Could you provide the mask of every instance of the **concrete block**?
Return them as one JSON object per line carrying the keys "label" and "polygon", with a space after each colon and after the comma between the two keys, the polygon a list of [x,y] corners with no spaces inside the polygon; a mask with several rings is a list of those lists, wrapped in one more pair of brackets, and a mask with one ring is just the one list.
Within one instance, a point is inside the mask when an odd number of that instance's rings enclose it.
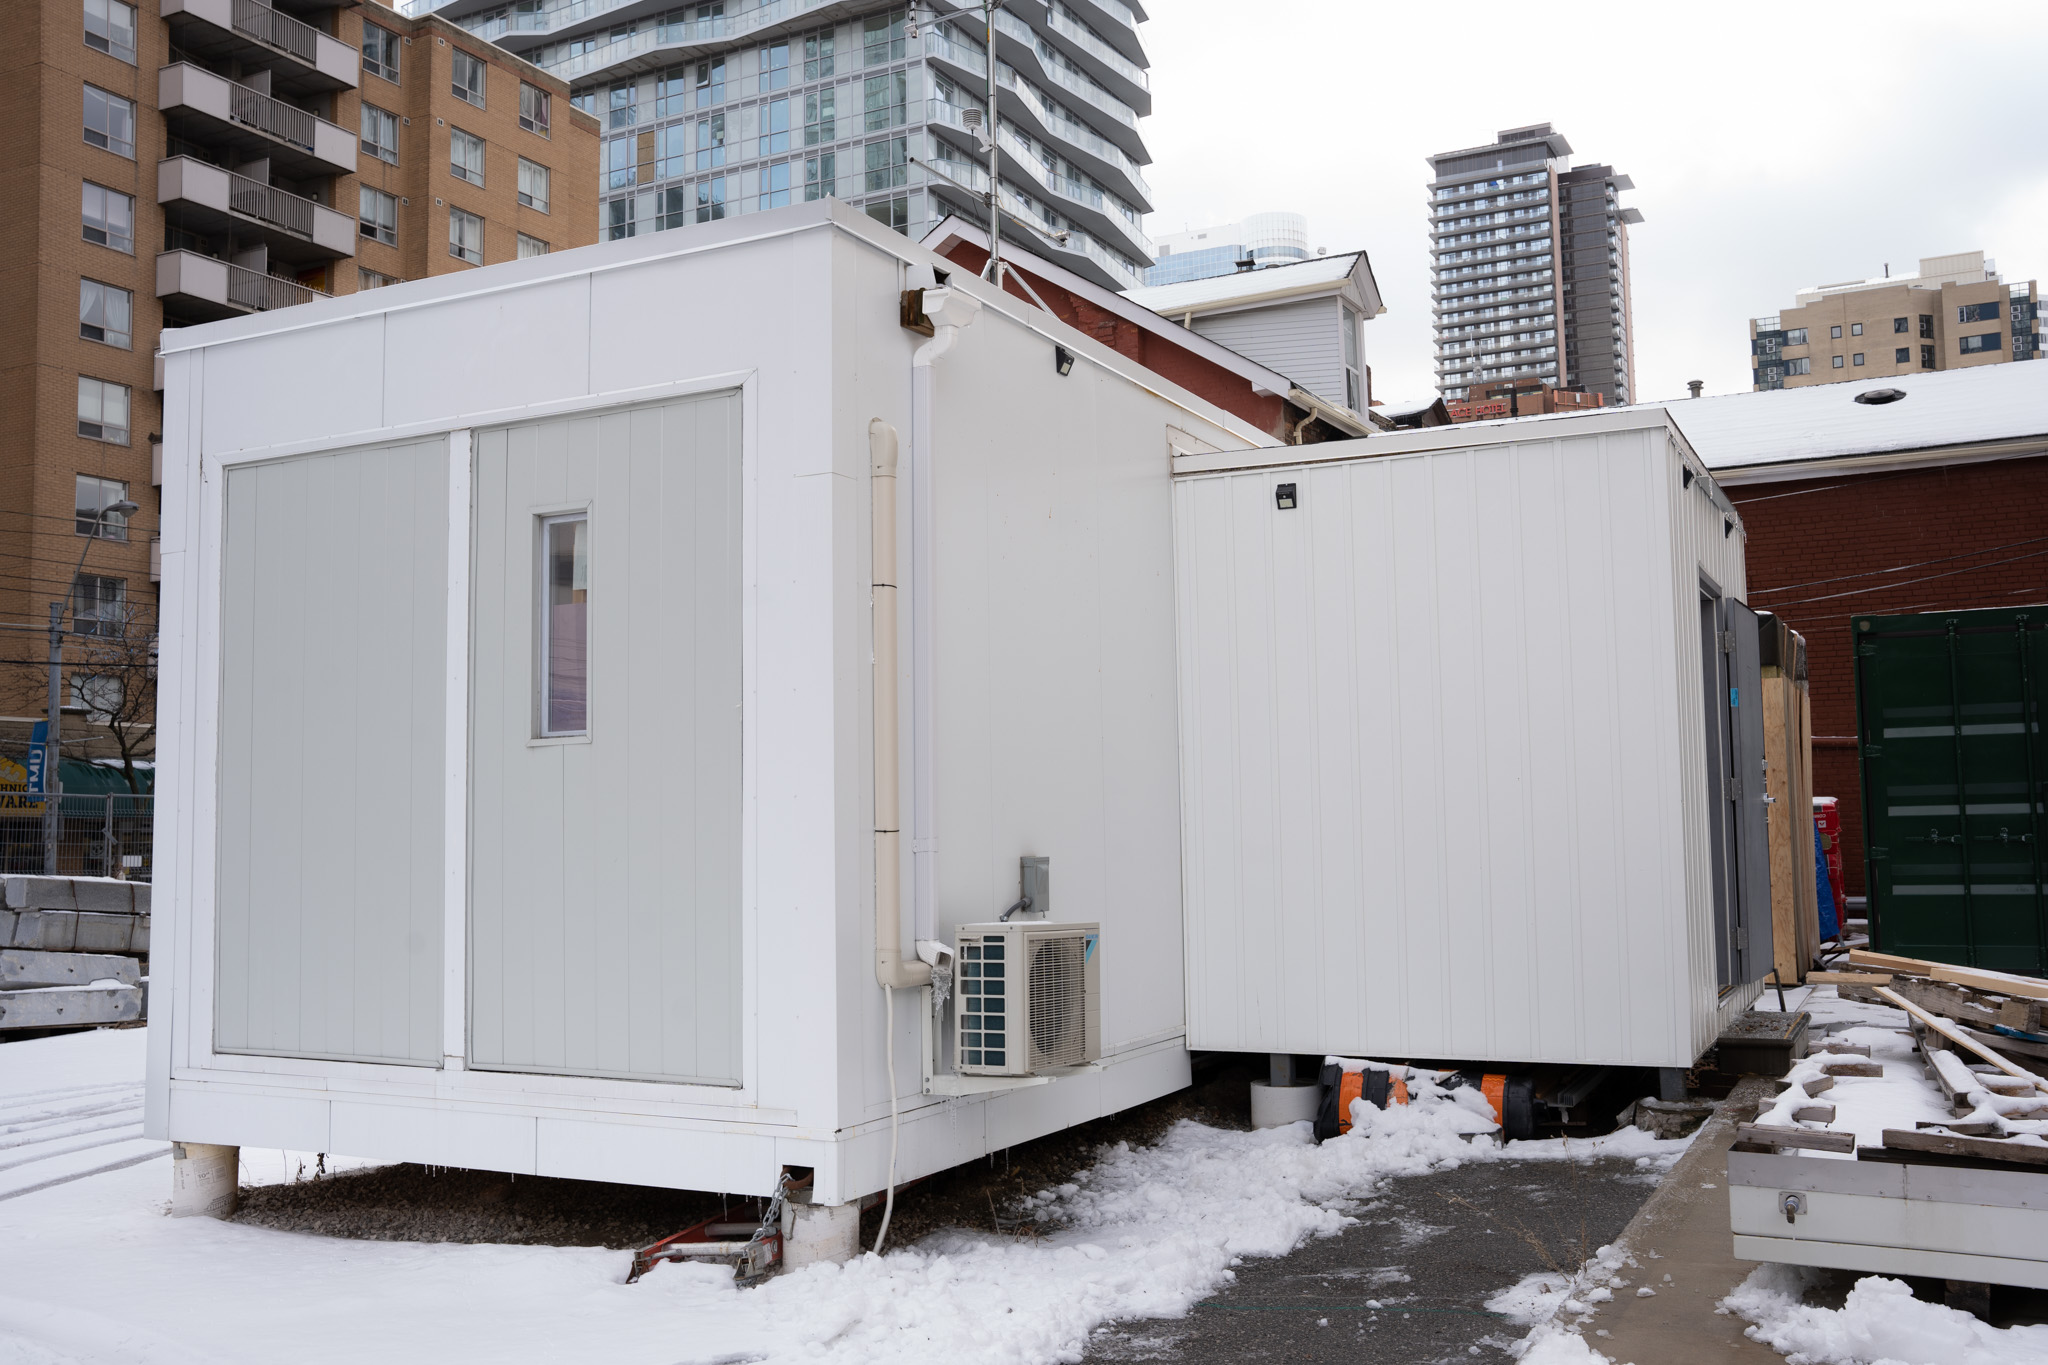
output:
{"label": "concrete block", "polygon": [[173,1217],[203,1216],[222,1218],[230,1217],[237,1208],[238,1190],[239,1147],[174,1141],[171,1145],[173,1185],[171,1211]]}
{"label": "concrete block", "polygon": [[107,878],[71,878],[32,876],[16,876],[0,879],[0,892],[7,908],[15,910],[56,910],[132,914],[149,912],[149,883]]}
{"label": "concrete block", "polygon": [[110,979],[132,986],[139,982],[139,964],[134,958],[123,955],[33,951],[35,950],[0,949],[0,989],[8,990],[58,986],[86,986],[97,980]]}
{"label": "concrete block", "polygon": [[55,952],[85,952],[145,955],[149,952],[150,919],[147,915],[46,910],[0,910],[0,947]]}
{"label": "concrete block", "polygon": [[784,1241],[783,1264],[786,1269],[794,1269],[819,1261],[846,1262],[859,1253],[860,1206],[858,1201],[840,1205],[822,1205],[796,1202],[793,1198],[783,1205],[782,1228]]}
{"label": "concrete block", "polygon": [[90,989],[61,988],[0,991],[0,1030],[86,1026],[139,1021],[144,1017],[145,997],[141,987],[125,986]]}

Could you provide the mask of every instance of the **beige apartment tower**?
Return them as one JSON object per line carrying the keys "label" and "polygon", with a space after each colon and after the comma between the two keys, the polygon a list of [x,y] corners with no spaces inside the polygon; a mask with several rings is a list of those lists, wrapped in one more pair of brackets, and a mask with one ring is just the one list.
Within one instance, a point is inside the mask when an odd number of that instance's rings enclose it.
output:
{"label": "beige apartment tower", "polygon": [[2042,354],[2037,283],[2002,283],[1994,264],[1979,251],[1922,259],[1915,275],[1890,275],[1799,290],[1793,306],[1777,315],[1753,319],[1750,326],[1754,390],[1778,389],[2036,359]]}
{"label": "beige apartment tower", "polygon": [[[155,634],[161,377],[154,360],[159,331],[595,241],[598,127],[559,80],[437,18],[410,19],[379,5],[235,0],[8,0],[0,15],[0,307],[0,413],[0,660],[0,788],[6,788],[45,709],[51,604],[63,603],[64,704],[82,713],[62,727],[72,754],[115,689],[146,691],[153,666],[113,678],[108,660],[124,651],[147,662]],[[328,380],[311,372],[296,380],[311,392]],[[126,517],[101,512],[124,501],[138,509]]]}

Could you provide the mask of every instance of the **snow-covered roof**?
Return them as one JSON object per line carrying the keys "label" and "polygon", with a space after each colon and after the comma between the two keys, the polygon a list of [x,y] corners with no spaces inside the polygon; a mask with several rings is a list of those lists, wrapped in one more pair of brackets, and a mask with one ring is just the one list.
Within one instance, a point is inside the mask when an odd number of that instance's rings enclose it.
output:
{"label": "snow-covered roof", "polygon": [[1401,418],[1426,411],[1443,401],[1440,397],[1433,395],[1427,398],[1384,402],[1375,405],[1375,410],[1381,415],[1391,418]]}
{"label": "snow-covered roof", "polygon": [[[1885,464],[1905,463],[1921,452],[1930,459],[1969,453],[1992,454],[2028,453],[2028,445],[2048,452],[2048,363],[2030,361],[1677,401],[1663,405],[1708,467],[1715,471],[1756,470],[1768,477],[1794,477],[1789,468],[1823,461],[1835,466],[1878,458]],[[1857,403],[1857,396],[1887,389],[1901,391],[1905,397],[1881,404]]]}
{"label": "snow-covered roof", "polygon": [[1147,308],[1168,315],[1277,300],[1299,295],[1339,292],[1359,272],[1364,277],[1358,283],[1359,303],[1369,315],[1377,312],[1381,302],[1364,252],[1352,252],[1209,278],[1128,290],[1124,296]]}

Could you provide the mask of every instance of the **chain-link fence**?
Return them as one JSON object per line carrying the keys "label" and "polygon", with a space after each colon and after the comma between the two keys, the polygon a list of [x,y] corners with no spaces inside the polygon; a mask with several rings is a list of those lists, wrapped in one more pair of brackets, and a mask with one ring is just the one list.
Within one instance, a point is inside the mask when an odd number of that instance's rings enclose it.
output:
{"label": "chain-link fence", "polygon": [[115,876],[144,881],[152,879],[153,795],[64,793],[49,799],[56,809],[50,811],[41,799],[24,800],[0,815],[0,875]]}

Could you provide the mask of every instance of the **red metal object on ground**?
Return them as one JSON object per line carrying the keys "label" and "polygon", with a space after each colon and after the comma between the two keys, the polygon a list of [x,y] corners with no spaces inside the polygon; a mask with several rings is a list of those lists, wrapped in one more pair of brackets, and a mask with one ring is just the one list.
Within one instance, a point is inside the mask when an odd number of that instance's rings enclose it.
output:
{"label": "red metal object on ground", "polygon": [[1817,796],[1813,800],[1814,821],[1822,836],[1821,841],[1827,863],[1830,891],[1834,898],[1837,921],[1846,933],[1846,887],[1844,879],[1844,858],[1841,839],[1842,824],[1838,798]]}
{"label": "red metal object on ground", "polygon": [[734,1264],[737,1278],[750,1279],[766,1273],[782,1260],[783,1239],[779,1229],[780,1199],[776,1200],[773,1216],[778,1226],[771,1232],[768,1223],[732,1222],[729,1214],[720,1214],[635,1252],[626,1283],[634,1283],[656,1265],[666,1261],[687,1260],[729,1261]]}

